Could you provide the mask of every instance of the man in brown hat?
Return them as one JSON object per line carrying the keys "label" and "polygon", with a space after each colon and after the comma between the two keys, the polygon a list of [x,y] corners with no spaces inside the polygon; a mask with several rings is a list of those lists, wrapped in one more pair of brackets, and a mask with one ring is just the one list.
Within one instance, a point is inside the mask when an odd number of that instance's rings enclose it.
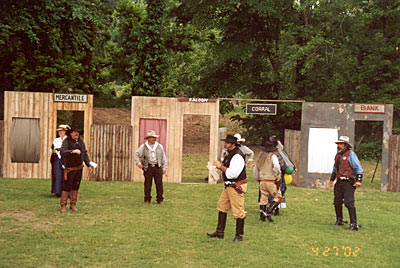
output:
{"label": "man in brown hat", "polygon": [[222,171],[222,176],[224,180],[224,188],[218,202],[217,209],[219,212],[216,232],[212,233],[207,233],[208,237],[223,238],[224,236],[224,231],[226,223],[227,213],[230,208],[232,208],[233,217],[236,219],[236,234],[233,242],[238,242],[243,241],[245,212],[244,207],[244,195],[247,190],[247,186],[245,156],[239,148],[240,145],[237,142],[237,138],[232,135],[227,135],[226,139],[220,140],[225,142],[224,147],[228,150],[228,154],[222,162],[214,161],[214,166]]}
{"label": "man in brown hat", "polygon": [[[274,209],[278,207],[282,200],[282,195],[280,189],[279,184],[281,177],[281,170],[278,158],[276,154],[277,149],[274,143],[268,140],[263,148],[262,146],[262,151],[258,159],[253,171],[254,178],[260,182],[261,199],[260,200],[260,220],[264,222],[266,217],[270,222],[273,222],[271,215]],[[273,196],[273,200],[268,204],[268,198],[269,194]]]}
{"label": "man in brown hat", "polygon": [[342,209],[343,199],[345,205],[349,211],[350,221],[349,229],[356,232],[360,226],[357,223],[356,210],[354,196],[356,188],[361,185],[363,175],[363,170],[356,154],[351,149],[352,145],[348,136],[341,136],[335,143],[337,144],[338,152],[335,157],[335,162],[329,184],[332,187],[336,179],[336,182],[334,188],[334,202],[336,217],[336,226],[344,225]]}
{"label": "man in brown hat", "polygon": [[67,138],[63,142],[61,148],[61,153],[65,159],[66,167],[64,171],[64,182],[63,189],[60,202],[61,208],[60,212],[65,213],[69,193],[71,190],[70,205],[70,210],[77,211],[76,205],[78,198],[78,193],[82,177],[83,165],[84,161],[90,172],[92,172],[93,168],[90,163],[85,144],[80,138],[81,130],[77,128],[73,127],[67,132]]}
{"label": "man in brown hat", "polygon": [[145,204],[150,204],[151,200],[151,192],[153,177],[156,185],[157,199],[157,204],[163,204],[163,188],[162,175],[166,173],[167,167],[167,161],[165,153],[162,145],[156,141],[159,136],[154,130],[150,130],[145,137],[147,141],[138,148],[135,153],[134,158],[136,164],[139,168],[143,169],[144,179],[145,177],[144,186],[144,200]]}

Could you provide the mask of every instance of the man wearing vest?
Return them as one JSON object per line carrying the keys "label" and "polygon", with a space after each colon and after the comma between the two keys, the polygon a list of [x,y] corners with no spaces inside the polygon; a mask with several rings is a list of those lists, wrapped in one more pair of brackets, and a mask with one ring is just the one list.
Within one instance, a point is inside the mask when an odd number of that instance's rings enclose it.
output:
{"label": "man wearing vest", "polygon": [[156,135],[156,131],[150,130],[147,134],[145,138],[147,141],[139,147],[135,153],[134,158],[136,165],[144,171],[144,179],[145,177],[144,186],[144,202],[146,205],[150,204],[152,196],[151,195],[153,177],[156,185],[157,199],[157,204],[163,204],[163,187],[162,176],[166,173],[167,167],[167,161],[165,153],[162,145],[156,141],[159,136],[160,135]]}
{"label": "man wearing vest", "polygon": [[357,186],[361,186],[363,169],[362,168],[356,154],[350,150],[352,146],[349,141],[349,137],[345,136],[340,136],[339,140],[336,143],[339,151],[335,157],[335,162],[329,184],[332,187],[336,179],[336,182],[334,188],[334,203],[336,215],[336,223],[333,225],[344,225],[342,210],[343,199],[349,212],[350,218],[350,230],[357,231],[359,227],[357,224],[356,210],[355,205],[354,194]]}
{"label": "man wearing vest", "polygon": [[[259,186],[261,194],[260,205],[260,220],[264,222],[266,217],[270,222],[273,222],[271,215],[274,209],[278,207],[282,200],[282,196],[281,192],[279,188],[279,184],[281,179],[281,170],[278,158],[276,154],[277,149],[274,143],[270,141],[266,141],[265,147],[262,147],[263,152],[261,152],[253,171],[254,178],[260,182]],[[268,203],[268,197],[269,195],[273,196],[272,202]]]}
{"label": "man wearing vest", "polygon": [[206,234],[210,237],[223,238],[226,222],[228,209],[232,208],[233,217],[236,219],[236,234],[233,242],[238,242],[243,241],[245,212],[244,209],[244,195],[247,190],[246,168],[245,161],[245,156],[239,148],[240,144],[237,143],[237,138],[232,135],[227,135],[226,139],[220,140],[225,142],[224,147],[228,150],[228,154],[222,162],[214,161],[214,166],[221,170],[224,181],[224,188],[218,202],[217,209],[219,212],[216,232]]}
{"label": "man wearing vest", "polygon": [[61,208],[60,212],[65,213],[69,193],[71,190],[70,203],[70,209],[74,211],[78,211],[77,210],[76,206],[78,198],[78,193],[82,177],[83,165],[84,161],[90,172],[92,172],[93,168],[91,165],[84,142],[80,138],[81,129],[76,128],[72,127],[67,133],[67,138],[63,142],[60,150],[62,155],[65,159],[64,179],[65,179],[63,186],[60,202]]}

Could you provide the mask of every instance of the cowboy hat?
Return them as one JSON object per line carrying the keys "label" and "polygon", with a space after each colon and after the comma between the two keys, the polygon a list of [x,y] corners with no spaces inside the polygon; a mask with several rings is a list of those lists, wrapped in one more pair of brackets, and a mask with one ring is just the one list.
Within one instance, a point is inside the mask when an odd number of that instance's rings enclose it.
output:
{"label": "cowboy hat", "polygon": [[225,139],[221,139],[221,141],[223,141],[229,143],[237,144],[237,140],[238,141],[236,137],[230,134],[228,134]]}
{"label": "cowboy hat", "polygon": [[61,131],[62,130],[66,131],[70,129],[69,125],[65,124],[60,124],[56,130],[57,131]]}
{"label": "cowboy hat", "polygon": [[79,132],[80,135],[83,135],[83,130],[76,126],[74,126],[70,127],[67,131],[67,135],[69,135],[73,132],[75,132],[73,131]]}
{"label": "cowboy hat", "polygon": [[336,144],[341,143],[347,144],[351,149],[353,147],[351,143],[350,142],[350,138],[347,136],[340,136],[338,140],[338,141],[335,142]]}
{"label": "cowboy hat", "polygon": [[265,145],[261,147],[262,150],[266,152],[275,152],[277,149],[275,145],[272,141],[268,141],[264,144]]}
{"label": "cowboy hat", "polygon": [[237,142],[245,142],[246,140],[244,138],[243,139],[239,133],[237,133],[233,136],[237,138]]}
{"label": "cowboy hat", "polygon": [[147,139],[151,137],[158,138],[159,136],[159,134],[158,136],[154,130],[149,130],[151,131],[148,131],[145,137],[145,139]]}

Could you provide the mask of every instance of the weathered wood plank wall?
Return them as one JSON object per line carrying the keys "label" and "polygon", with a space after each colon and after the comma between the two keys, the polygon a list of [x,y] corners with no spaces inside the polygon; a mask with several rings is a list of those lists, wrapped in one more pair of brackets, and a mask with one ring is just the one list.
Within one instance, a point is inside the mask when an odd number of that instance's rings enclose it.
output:
{"label": "weathered wood plank wall", "polygon": [[[50,148],[53,141],[56,137],[57,119],[57,110],[65,110],[84,111],[84,133],[90,133],[90,128],[92,121],[93,95],[88,95],[88,103],[71,103],[53,102],[53,93],[23,92],[14,92],[6,91],[4,95],[4,138],[3,136],[4,145],[3,176],[13,178],[51,178]],[[12,163],[9,145],[9,141],[12,125],[12,120],[14,117],[29,118],[40,118],[41,146],[40,159],[39,163]],[[90,135],[84,135],[84,141],[88,148],[90,148]],[[87,178],[86,168],[84,171],[84,178]]]}
{"label": "weathered wood plank wall", "polygon": [[400,156],[399,158],[400,150],[400,135],[392,135],[390,136],[389,147],[389,168],[388,181],[389,179],[388,191],[399,192],[400,192]]}
{"label": "weathered wood plank wall", "polygon": [[0,177],[3,177],[3,158],[4,142],[3,136],[4,134],[4,121],[0,121]]}
{"label": "weathered wood plank wall", "polygon": [[108,125],[92,125],[91,129],[90,156],[93,162],[97,162],[98,166],[93,173],[89,175],[90,180],[99,181],[130,181],[132,177],[132,167],[131,158],[133,157],[132,140],[133,140],[132,133],[132,126]]}
{"label": "weathered wood plank wall", "polygon": [[[183,120],[184,114],[211,115],[209,161],[217,160],[218,140],[219,101],[211,103],[202,103],[182,102],[175,98],[145,97],[140,97],[136,96],[132,98],[132,115],[131,117],[133,129],[133,150],[134,152],[143,141],[139,141],[139,123],[141,118],[150,119],[167,119],[167,150],[166,154],[169,163],[167,173],[164,180],[170,182],[180,183],[182,176],[182,156],[183,134]],[[133,181],[143,181],[142,171],[136,166],[132,156],[133,176]]]}
{"label": "weathered wood plank wall", "polygon": [[301,136],[301,131],[285,129],[284,144],[284,148],[286,152],[287,152],[290,158],[295,165],[297,169],[297,171],[292,174],[293,181],[292,184],[298,186],[299,186],[300,180],[300,158]]}

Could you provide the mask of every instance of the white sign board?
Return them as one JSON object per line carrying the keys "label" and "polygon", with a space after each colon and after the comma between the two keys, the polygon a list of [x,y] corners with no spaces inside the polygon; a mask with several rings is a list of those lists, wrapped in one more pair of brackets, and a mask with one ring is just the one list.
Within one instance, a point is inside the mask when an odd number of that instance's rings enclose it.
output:
{"label": "white sign board", "polygon": [[357,113],[380,113],[384,114],[385,112],[385,104],[370,104],[356,103],[354,107],[354,112]]}
{"label": "white sign board", "polygon": [[334,163],[334,159],[337,152],[337,146],[335,143],[338,139],[338,133],[337,129],[323,128],[309,128],[308,153],[308,173],[331,173],[333,168]]}
{"label": "white sign board", "polygon": [[54,102],[66,102],[83,103],[87,103],[88,101],[88,95],[82,94],[70,94],[54,93]]}

